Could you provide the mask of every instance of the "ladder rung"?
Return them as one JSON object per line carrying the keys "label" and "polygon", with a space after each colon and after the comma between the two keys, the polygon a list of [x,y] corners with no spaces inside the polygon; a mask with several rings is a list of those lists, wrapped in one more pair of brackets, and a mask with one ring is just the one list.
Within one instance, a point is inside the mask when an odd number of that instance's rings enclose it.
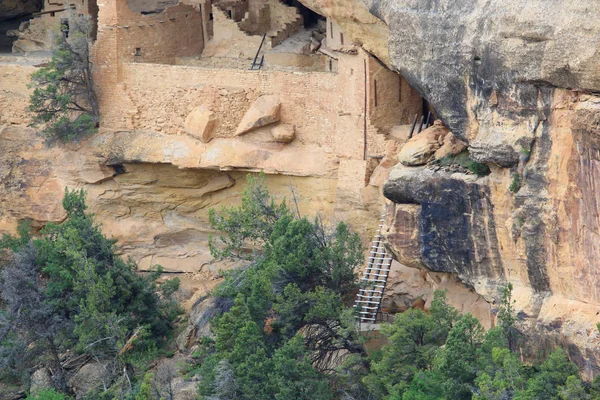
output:
{"label": "ladder rung", "polygon": [[386,283],[386,280],[372,279],[370,279],[362,278],[363,281],[372,282],[379,282]]}
{"label": "ladder rung", "polygon": [[356,299],[355,304],[363,303],[380,304],[380,301],[361,300],[357,300]]}
{"label": "ladder rung", "polygon": [[[367,292],[367,291],[372,293],[383,294],[383,292],[379,291],[371,290],[367,290],[361,289],[361,291],[366,292]],[[366,297],[374,297],[372,296],[367,296],[359,294],[357,294],[357,296]]]}
{"label": "ladder rung", "polygon": [[364,278],[368,276],[374,275],[378,273],[386,273],[385,276],[388,276],[390,271],[391,270],[374,270],[366,272],[361,276]]}
{"label": "ladder rung", "polygon": [[377,272],[390,272],[391,270],[392,269],[375,268],[371,268],[367,270],[366,270],[364,274],[362,275],[365,275],[376,271]]}

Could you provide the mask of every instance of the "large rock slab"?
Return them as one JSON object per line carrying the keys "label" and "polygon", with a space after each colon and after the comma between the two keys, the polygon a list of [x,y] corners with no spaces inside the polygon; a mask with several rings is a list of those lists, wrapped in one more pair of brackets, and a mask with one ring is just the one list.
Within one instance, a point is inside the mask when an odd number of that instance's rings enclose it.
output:
{"label": "large rock slab", "polygon": [[187,117],[184,124],[184,128],[188,134],[203,141],[201,142],[207,143],[212,139],[215,129],[217,123],[217,119],[213,112],[204,107],[201,106],[194,109]]}
{"label": "large rock slab", "polygon": [[248,111],[245,114],[237,128],[235,135],[238,136],[258,128],[278,122],[281,119],[279,114],[281,106],[281,102],[278,96],[274,95],[264,95],[255,100]]}
{"label": "large rock slab", "polygon": [[446,137],[449,132],[442,124],[436,124],[416,135],[415,135],[404,144],[398,155],[398,159],[403,165],[412,166],[424,165],[441,146],[445,137]]}

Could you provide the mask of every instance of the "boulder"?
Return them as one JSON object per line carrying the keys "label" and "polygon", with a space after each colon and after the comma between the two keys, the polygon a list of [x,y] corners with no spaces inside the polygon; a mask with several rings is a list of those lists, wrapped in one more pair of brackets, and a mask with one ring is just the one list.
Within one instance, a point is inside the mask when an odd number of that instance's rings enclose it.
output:
{"label": "boulder", "polygon": [[12,49],[13,53],[24,53],[45,50],[46,48],[45,43],[34,40],[26,39],[22,38],[24,39],[19,39],[13,42],[13,47]]}
{"label": "boulder", "polygon": [[186,380],[182,377],[177,377],[172,380],[171,384],[173,388],[173,398],[176,400],[192,400],[197,399],[197,390],[198,382]]}
{"label": "boulder", "polygon": [[454,136],[452,132],[448,132],[444,138],[442,146],[434,153],[434,158],[439,160],[440,159],[449,156],[453,156],[457,155],[467,148],[467,144],[462,141]]}
{"label": "boulder", "polygon": [[52,388],[52,380],[50,372],[47,368],[42,368],[37,370],[33,373],[31,377],[30,388],[31,393],[34,393],[43,390]]}
{"label": "boulder", "polygon": [[424,165],[430,158],[441,146],[442,139],[450,132],[438,120],[434,125],[418,134],[417,134],[407,141],[398,154],[398,159],[403,165],[412,166]]}
{"label": "boulder", "polygon": [[89,391],[102,385],[103,379],[106,372],[106,368],[105,364],[94,362],[85,365],[79,369],[79,371],[69,379],[68,384],[72,389],[76,396],[76,399],[82,399]]}
{"label": "boulder", "polygon": [[294,140],[295,136],[295,126],[288,124],[279,124],[272,129],[272,133],[275,141],[279,142],[288,143]]}
{"label": "boulder", "polygon": [[206,143],[213,139],[213,136],[217,122],[217,119],[212,111],[201,106],[194,109],[187,117],[184,124],[185,131],[190,135],[201,140],[202,142]]}
{"label": "boulder", "polygon": [[247,112],[246,112],[237,128],[235,135],[238,136],[258,128],[272,124],[280,120],[280,113],[281,103],[279,97],[274,95],[264,95],[255,100]]}

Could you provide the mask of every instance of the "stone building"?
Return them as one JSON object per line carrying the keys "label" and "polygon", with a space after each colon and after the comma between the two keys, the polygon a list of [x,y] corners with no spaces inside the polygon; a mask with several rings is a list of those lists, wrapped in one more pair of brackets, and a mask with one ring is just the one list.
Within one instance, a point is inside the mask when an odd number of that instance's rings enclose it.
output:
{"label": "stone building", "polygon": [[[258,0],[211,1],[207,0],[87,0],[75,5],[76,11],[89,15],[93,23],[92,54],[95,81],[101,109],[100,131],[84,148],[93,161],[95,178],[59,173],[52,199],[45,198],[43,208],[9,211],[2,226],[13,226],[18,219],[29,218],[42,224],[61,219],[60,199],[64,186],[85,186],[90,193],[91,207],[110,233],[118,239],[127,253],[137,259],[143,268],[160,262],[167,270],[199,271],[209,259],[206,242],[209,231],[206,205],[199,206],[195,197],[212,198],[211,206],[236,200],[246,172],[266,171],[275,191],[287,197],[290,183],[302,188],[300,206],[307,215],[319,213],[331,221],[344,220],[364,235],[365,241],[375,228],[384,203],[380,188],[397,152],[397,145],[407,138],[409,124],[423,111],[423,100],[407,81],[347,38],[339,25],[294,1]],[[38,61],[25,69],[12,68],[9,60],[1,69],[15,78],[0,84],[0,124],[26,125],[26,76]],[[169,174],[180,177],[182,186],[197,194],[177,195],[179,207],[172,204],[175,198],[163,197]],[[70,5],[46,4],[41,19],[59,19]],[[141,202],[130,197],[134,187],[149,192]],[[154,183],[142,189],[137,182],[147,179]],[[63,157],[52,157],[51,164],[60,163]],[[191,183],[209,184],[210,190]],[[119,171],[119,175],[110,179],[111,171]],[[73,168],[58,164],[49,168]],[[117,216],[114,210],[130,210]],[[36,204],[34,197],[24,203]]]}

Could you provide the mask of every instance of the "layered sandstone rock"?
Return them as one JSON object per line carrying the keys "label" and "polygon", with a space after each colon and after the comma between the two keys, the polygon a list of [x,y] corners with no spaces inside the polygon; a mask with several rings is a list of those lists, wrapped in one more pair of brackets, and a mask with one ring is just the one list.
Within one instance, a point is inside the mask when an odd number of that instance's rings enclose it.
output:
{"label": "layered sandstone rock", "polygon": [[433,106],[449,128],[461,138],[473,138],[479,129],[488,129],[500,135],[507,133],[499,121],[521,125],[530,123],[529,132],[537,123],[538,87],[556,87],[596,91],[600,86],[600,76],[597,69],[597,46],[589,44],[598,42],[600,26],[592,16],[600,13],[600,4],[593,2],[558,1],[551,3],[541,0],[524,2],[495,0],[419,2],[388,0],[363,0],[371,12],[386,22],[390,29],[389,44],[391,62]]}
{"label": "layered sandstone rock", "polygon": [[[492,174],[486,177],[436,171],[422,167],[395,166],[384,188],[384,194],[395,203],[390,209],[387,222],[387,238],[390,248],[403,264],[427,271],[444,272],[458,277],[492,304],[497,301],[499,288],[510,281],[515,287],[516,306],[524,332],[544,347],[559,343],[568,344],[571,355],[589,376],[593,375],[597,361],[595,354],[600,348],[600,338],[595,325],[599,321],[595,311],[600,304],[598,264],[600,253],[598,232],[600,224],[598,204],[598,157],[600,145],[597,126],[600,98],[569,91],[549,90],[540,94],[545,110],[543,121],[535,132],[534,145],[530,156],[521,159],[521,165],[512,169],[492,168]],[[516,174],[522,177],[522,186],[508,190]],[[530,356],[533,346],[523,353]]]}

